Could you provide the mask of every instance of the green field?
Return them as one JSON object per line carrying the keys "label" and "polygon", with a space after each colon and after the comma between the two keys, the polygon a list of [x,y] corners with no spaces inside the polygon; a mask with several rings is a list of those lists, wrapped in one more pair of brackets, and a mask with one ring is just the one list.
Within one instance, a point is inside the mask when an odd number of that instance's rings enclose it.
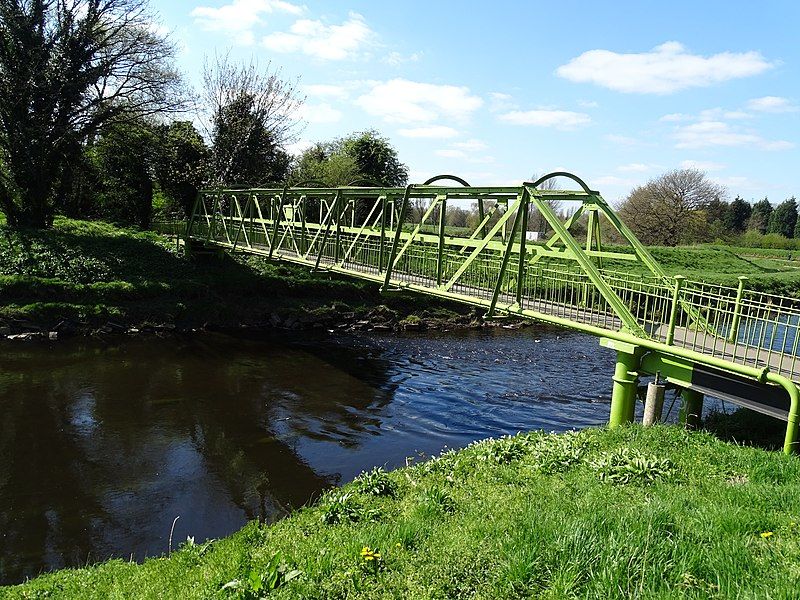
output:
{"label": "green field", "polygon": [[534,433],[483,442],[395,472],[374,471],[324,495],[314,506],[302,509],[272,526],[252,523],[226,540],[186,542],[170,556],[151,559],[140,565],[118,560],[91,567],[48,574],[19,587],[0,590],[0,596],[11,598],[260,598],[461,598],[796,598],[800,575],[800,462],[796,457],[725,443],[705,434],[668,426],[645,429],[634,426],[611,431],[595,429],[561,435]]}

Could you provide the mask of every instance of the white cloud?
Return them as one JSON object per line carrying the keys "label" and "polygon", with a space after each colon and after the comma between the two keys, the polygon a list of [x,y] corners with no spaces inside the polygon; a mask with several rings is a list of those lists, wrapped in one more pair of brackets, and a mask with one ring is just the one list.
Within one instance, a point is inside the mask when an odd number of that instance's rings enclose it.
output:
{"label": "white cloud", "polygon": [[278,32],[267,35],[262,40],[263,46],[276,52],[287,53],[300,53],[324,60],[342,60],[355,57],[363,47],[372,43],[376,36],[360,14],[350,12],[348,20],[339,25],[326,25],[322,21],[305,19],[297,20],[290,28],[288,32]]}
{"label": "white cloud", "polygon": [[302,87],[303,91],[310,96],[332,98],[342,100],[347,99],[349,95],[347,90],[344,87],[336,85],[320,84],[309,84]]}
{"label": "white cloud", "polygon": [[618,145],[627,146],[635,146],[640,145],[640,141],[634,137],[616,134],[608,134],[603,137],[608,141]]}
{"label": "white cloud", "polygon": [[447,118],[463,121],[483,104],[482,99],[471,94],[468,88],[449,85],[440,85],[415,82],[403,79],[394,79],[389,81],[375,84],[370,91],[357,99],[356,103],[369,114],[381,117],[388,122],[405,123],[429,123],[441,118]]}
{"label": "white cloud", "polygon": [[698,148],[718,146],[734,147],[741,146],[750,146],[765,150],[785,150],[794,147],[793,143],[786,141],[769,141],[754,133],[733,128],[729,124],[719,121],[702,121],[677,128],[673,136],[677,142],[676,148]]}
{"label": "white cloud", "polygon": [[741,53],[725,52],[706,57],[689,53],[681,43],[671,41],[656,47],[648,52],[623,54],[607,50],[598,49],[587,51],[556,69],[557,75],[575,82],[591,83],[625,93],[658,94],[667,94],[694,87],[704,87],[729,80],[756,75],[772,68],[774,64],[769,62],[759,53],[754,51]]}
{"label": "white cloud", "polygon": [[296,142],[288,145],[287,144],[286,150],[289,154],[294,156],[298,156],[315,144],[309,140],[300,140]]}
{"label": "white cloud", "polygon": [[423,54],[422,52],[416,52],[409,55],[404,55],[399,52],[393,51],[383,58],[383,62],[392,66],[398,66],[405,63],[414,62],[418,62],[422,58]]}
{"label": "white cloud", "polygon": [[440,157],[453,158],[466,159],[467,155],[465,151],[454,149],[443,149],[435,151],[435,154]]}
{"label": "white cloud", "polygon": [[493,92],[489,94],[490,105],[489,103],[489,110],[492,112],[502,112],[514,110],[518,108],[511,95],[505,93]]}
{"label": "white cloud", "polygon": [[408,128],[399,129],[398,132],[402,137],[417,138],[428,138],[439,139],[456,137],[458,135],[458,131],[450,127],[444,126],[426,126],[428,127]]}
{"label": "white cloud", "polygon": [[599,103],[595,101],[590,101],[580,100],[582,101],[578,101],[578,105],[584,108],[597,108],[599,105]]}
{"label": "white cloud", "polygon": [[725,169],[726,165],[709,161],[685,160],[680,163],[681,168],[688,169],[697,169],[703,171],[716,171]]}
{"label": "white cloud", "polygon": [[709,121],[722,119],[733,120],[738,120],[752,118],[751,114],[741,110],[728,110],[719,107],[708,109],[701,111],[698,115],[694,115],[682,113],[672,113],[662,116],[658,121],[665,122]]}
{"label": "white cloud", "polygon": [[218,31],[234,36],[237,43],[251,45],[254,41],[253,27],[263,23],[262,15],[275,13],[277,12],[297,15],[303,12],[303,7],[281,0],[233,0],[228,4],[218,7],[198,6],[192,10],[191,15],[199,26],[208,31]]}
{"label": "white cloud", "polygon": [[592,180],[590,184],[595,189],[605,186],[610,186],[631,187],[637,183],[632,180],[612,175],[608,175],[590,179]]}
{"label": "white cloud", "polygon": [[775,96],[767,96],[759,98],[752,99],[747,103],[747,107],[752,110],[761,112],[778,113],[795,112],[799,110],[799,107],[786,98]]}
{"label": "white cloud", "polygon": [[592,121],[588,114],[559,110],[537,109],[526,111],[512,111],[498,116],[499,120],[510,123],[520,125],[526,125],[542,127],[553,127],[564,130],[571,129],[587,125]]}
{"label": "white cloud", "polygon": [[329,103],[321,103],[317,104],[304,104],[301,106],[300,113],[301,118],[310,123],[335,123],[340,121],[343,115],[342,112],[334,108]]}
{"label": "white cloud", "polygon": [[479,140],[475,139],[471,139],[461,142],[454,142],[452,146],[461,150],[468,151],[478,151],[486,149],[487,145],[483,142]]}
{"label": "white cloud", "polygon": [[629,163],[631,164],[622,165],[616,168],[622,172],[645,172],[649,171],[653,168],[651,165],[640,163]]}

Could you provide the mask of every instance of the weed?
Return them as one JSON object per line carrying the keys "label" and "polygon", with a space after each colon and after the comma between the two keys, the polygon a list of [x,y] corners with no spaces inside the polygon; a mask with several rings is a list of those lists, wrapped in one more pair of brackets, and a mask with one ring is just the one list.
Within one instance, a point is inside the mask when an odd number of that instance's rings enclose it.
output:
{"label": "weed", "polygon": [[385,471],[380,467],[376,467],[370,471],[362,473],[355,478],[355,489],[359,492],[375,496],[381,496],[394,497],[398,487]]}
{"label": "weed", "polygon": [[593,463],[595,469],[601,481],[619,485],[634,484],[649,485],[660,479],[668,478],[674,475],[676,470],[674,465],[669,459],[650,456],[627,448],[622,448],[603,455]]}

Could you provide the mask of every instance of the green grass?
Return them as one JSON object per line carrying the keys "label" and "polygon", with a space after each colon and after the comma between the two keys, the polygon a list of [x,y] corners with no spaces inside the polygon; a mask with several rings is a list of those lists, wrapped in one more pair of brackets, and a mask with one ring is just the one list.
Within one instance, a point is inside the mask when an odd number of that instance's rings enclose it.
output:
{"label": "green grass", "polygon": [[454,312],[456,308],[430,299],[413,299],[404,294],[382,299],[375,285],[367,282],[311,273],[307,267],[270,263],[256,256],[217,254],[190,261],[178,254],[174,243],[158,234],[119,228],[109,224],[57,218],[51,231],[16,231],[0,225],[0,319],[26,319],[52,326],[65,318],[98,325],[109,319],[126,323],[175,323],[191,326],[207,323],[223,326],[264,323],[274,313],[307,317],[316,311],[334,316],[337,312],[365,309],[380,303],[387,303],[400,312],[434,310]]}
{"label": "green grass", "polygon": [[800,575],[800,461],[796,457],[728,444],[704,433],[688,433],[676,427],[661,426],[655,428],[627,427],[612,431],[595,429],[560,435],[535,433],[487,441],[393,472],[372,471],[346,487],[328,492],[316,503],[269,527],[252,523],[234,535],[220,541],[186,543],[169,557],[153,558],[139,566],[119,559],[96,566],[46,575],[18,587],[0,590],[0,596],[12,598],[164,598],[259,597],[269,591],[269,598],[722,598],[796,598]]}

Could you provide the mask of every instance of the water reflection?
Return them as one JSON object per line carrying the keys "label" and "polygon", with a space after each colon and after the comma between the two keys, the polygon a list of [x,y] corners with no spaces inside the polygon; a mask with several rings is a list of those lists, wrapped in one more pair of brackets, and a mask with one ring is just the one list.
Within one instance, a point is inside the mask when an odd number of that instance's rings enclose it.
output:
{"label": "water reflection", "polygon": [[607,414],[608,377],[614,357],[598,349],[596,340],[555,330],[537,329],[514,333],[501,330],[430,335],[248,340],[206,335],[187,339],[76,340],[49,345],[4,345],[0,354],[0,532],[0,579],[8,584],[56,567],[80,565],[114,556],[141,558],[166,551],[170,528],[177,515],[174,539],[219,537],[233,532],[251,518],[271,520],[308,501],[321,490],[374,465],[398,466],[414,452],[434,453],[446,446],[461,446],[481,437],[536,428],[557,429],[601,423]]}

